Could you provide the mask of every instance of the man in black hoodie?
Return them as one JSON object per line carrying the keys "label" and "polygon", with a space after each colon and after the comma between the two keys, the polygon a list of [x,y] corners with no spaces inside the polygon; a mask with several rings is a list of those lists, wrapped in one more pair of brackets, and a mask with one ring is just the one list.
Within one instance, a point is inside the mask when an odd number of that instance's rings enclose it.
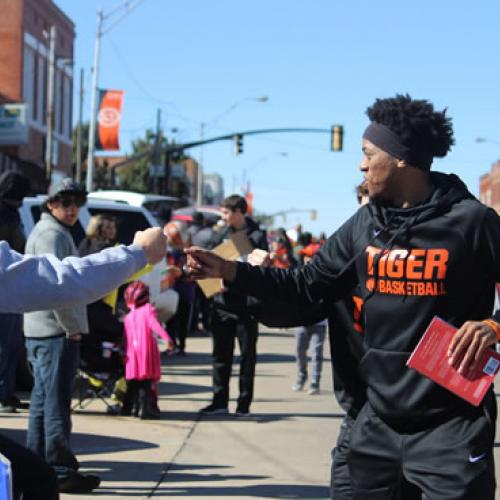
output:
{"label": "man in black hoodie", "polygon": [[495,394],[490,390],[479,407],[475,407],[407,367],[406,362],[433,317],[437,315],[459,328],[449,347],[449,363],[465,374],[486,348],[493,346],[500,338],[500,312],[490,317],[493,306],[495,282],[500,280],[500,223],[498,215],[475,199],[457,176],[429,172],[433,158],[445,156],[453,144],[452,125],[445,111],[438,113],[428,101],[411,99],[407,94],[377,101],[366,111],[371,121],[363,136],[363,159],[360,165],[369,191],[370,203],[362,208],[331,236],[309,265],[296,271],[259,268],[226,261],[198,249],[188,250],[190,271],[195,278],[220,276],[235,289],[264,299],[279,298],[297,306],[313,302],[324,296],[339,297],[359,284],[364,308],[364,352],[358,371],[367,387],[367,400],[353,425],[349,461],[355,499],[386,499],[392,496],[403,477],[420,489],[424,498],[495,499],[493,448],[496,414]]}
{"label": "man in black hoodie", "polygon": [[[0,314],[0,413],[13,413],[21,403],[14,393],[15,386],[16,368],[20,358],[24,341],[22,327],[22,314]],[[30,187],[30,180],[20,172],[8,171],[0,175],[0,240],[6,240],[10,247],[20,253],[24,253],[24,247],[26,242],[22,225],[18,211],[24,197],[28,194]]]}
{"label": "man in black hoodie", "polygon": [[[202,415],[228,414],[229,388],[229,383],[232,367],[235,338],[238,338],[241,354],[239,380],[239,394],[236,411],[236,416],[244,416],[249,415],[250,407],[253,397],[253,393],[256,358],[256,348],[258,333],[257,321],[248,313],[247,296],[231,291],[226,291],[215,296],[213,300],[213,310],[211,327],[213,339],[213,400],[211,404],[201,410]],[[227,227],[214,237],[213,246],[218,245],[233,234],[241,231],[246,233],[249,241],[253,248],[268,249],[266,233],[260,229],[256,222],[246,215],[247,205],[246,199],[238,195],[231,195],[223,200],[221,207],[222,217]]]}

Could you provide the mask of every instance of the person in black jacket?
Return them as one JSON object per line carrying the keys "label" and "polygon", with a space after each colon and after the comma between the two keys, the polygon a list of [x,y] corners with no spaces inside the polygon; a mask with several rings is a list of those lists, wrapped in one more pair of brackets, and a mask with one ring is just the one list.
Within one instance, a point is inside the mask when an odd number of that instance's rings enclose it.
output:
{"label": "person in black jacket", "polygon": [[[21,404],[14,392],[15,388],[16,368],[22,353],[23,343],[22,316],[18,314],[11,314],[5,313],[0,315],[0,413],[13,413]],[[5,240],[17,252],[23,253],[26,242],[22,225],[18,210],[23,198],[28,194],[30,187],[29,179],[21,173],[13,171],[6,171],[0,177],[0,240]]]}
{"label": "person in black jacket", "polygon": [[[232,367],[235,338],[238,338],[241,353],[240,362],[239,387],[239,394],[236,411],[237,416],[248,416],[253,396],[254,380],[256,360],[256,348],[258,333],[257,321],[248,313],[247,299],[243,294],[226,291],[215,296],[213,300],[213,311],[211,325],[213,340],[213,400],[211,404],[201,410],[202,414],[210,415],[228,413],[229,390],[229,383]],[[256,222],[246,215],[247,205],[246,199],[238,195],[232,195],[223,200],[221,207],[222,216],[227,227],[214,237],[213,246],[215,246],[239,231],[244,231],[253,247],[268,250],[266,232],[260,229]]]}
{"label": "person in black jacket", "polygon": [[454,142],[451,122],[445,111],[437,112],[429,101],[411,99],[407,94],[377,101],[366,111],[371,121],[363,136],[363,159],[361,165],[371,202],[362,208],[331,236],[309,265],[296,271],[262,268],[226,261],[199,249],[188,249],[190,274],[195,278],[220,276],[235,290],[266,299],[279,298],[299,307],[329,295],[336,299],[359,284],[364,305],[364,353],[359,365],[359,373],[367,388],[367,399],[352,428],[349,462],[355,499],[391,499],[403,477],[418,487],[424,498],[494,499],[495,493],[493,452],[496,412],[496,403],[493,391],[489,391],[480,406],[475,407],[405,365],[433,316],[437,315],[459,328],[448,348],[449,363],[465,375],[483,352],[500,340],[500,311],[490,318],[494,300],[495,282],[500,281],[500,221],[497,214],[474,198],[457,176],[429,172],[433,158],[445,156]]}

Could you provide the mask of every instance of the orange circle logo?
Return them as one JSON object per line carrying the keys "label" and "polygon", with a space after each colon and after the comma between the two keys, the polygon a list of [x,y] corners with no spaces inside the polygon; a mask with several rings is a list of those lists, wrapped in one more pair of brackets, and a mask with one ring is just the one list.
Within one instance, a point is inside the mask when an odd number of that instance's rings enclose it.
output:
{"label": "orange circle logo", "polygon": [[98,121],[101,126],[106,127],[114,127],[119,124],[120,119],[120,115],[119,111],[114,108],[106,107],[108,108],[103,108],[99,111],[98,116]]}

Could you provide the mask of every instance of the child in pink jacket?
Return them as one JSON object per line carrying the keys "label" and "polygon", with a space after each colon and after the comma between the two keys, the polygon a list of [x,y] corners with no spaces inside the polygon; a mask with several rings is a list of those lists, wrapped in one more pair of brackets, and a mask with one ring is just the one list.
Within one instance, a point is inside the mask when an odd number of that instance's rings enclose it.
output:
{"label": "child in pink jacket", "polygon": [[140,281],[134,281],[126,288],[124,295],[125,301],[130,310],[124,319],[125,341],[125,377],[127,381],[127,391],[122,414],[132,414],[141,418],[158,418],[159,414],[155,402],[153,390],[161,376],[160,367],[160,355],[156,339],[153,332],[163,338],[167,343],[169,350],[173,349],[174,344],[171,338],[158,321],[155,310],[149,302],[149,287]]}

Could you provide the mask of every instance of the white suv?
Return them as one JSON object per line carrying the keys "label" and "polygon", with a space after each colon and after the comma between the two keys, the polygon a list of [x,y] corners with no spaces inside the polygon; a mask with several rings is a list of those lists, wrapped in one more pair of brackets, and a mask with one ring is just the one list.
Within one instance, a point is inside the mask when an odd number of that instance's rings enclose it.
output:
{"label": "white suv", "polygon": [[172,211],[186,205],[180,198],[162,195],[137,193],[135,192],[120,190],[101,190],[99,191],[93,191],[88,193],[88,200],[109,200],[127,204],[133,206],[146,208],[157,220],[157,223],[162,225],[170,219],[170,215]]}

